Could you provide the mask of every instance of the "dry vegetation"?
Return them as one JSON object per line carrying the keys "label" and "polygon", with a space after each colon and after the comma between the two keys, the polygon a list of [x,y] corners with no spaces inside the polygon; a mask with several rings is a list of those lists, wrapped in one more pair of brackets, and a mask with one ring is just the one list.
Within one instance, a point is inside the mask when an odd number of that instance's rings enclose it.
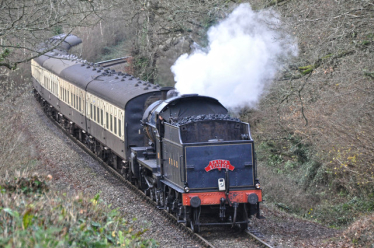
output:
{"label": "dry vegetation", "polygon": [[4,175],[8,173],[12,175],[14,171],[19,170],[24,167],[31,167],[36,162],[35,152],[33,147],[29,145],[30,140],[29,140],[26,127],[20,122],[20,120],[22,113],[22,102],[25,96],[24,95],[27,90],[31,91],[31,86],[29,83],[29,76],[27,76],[30,72],[29,66],[25,65],[26,66],[21,66],[15,71],[10,71],[0,67],[0,75],[1,81],[0,96],[0,150],[0,174]]}
{"label": "dry vegetation", "polygon": [[[304,216],[312,216],[332,225],[340,225],[349,223],[361,212],[369,212],[374,210],[374,160],[373,137],[374,103],[373,73],[374,63],[374,34],[372,28],[374,17],[374,5],[369,1],[290,1],[277,7],[298,39],[300,51],[299,57],[290,62],[269,90],[269,94],[260,103],[260,109],[256,127],[257,142],[261,142],[262,158],[272,170],[272,172],[263,171],[270,178],[288,178],[285,193],[275,189],[277,184],[285,184],[281,182],[269,182],[275,187],[268,196],[278,204],[296,211],[304,212]],[[303,196],[297,201],[298,196],[285,197],[289,190]],[[319,210],[327,214],[318,214]]]}
{"label": "dry vegetation", "polygon": [[105,1],[97,1],[83,0],[79,1],[71,0],[54,1],[44,0],[38,0],[34,1],[28,0],[17,1],[9,0],[3,0],[0,4],[0,66],[10,69],[16,69],[19,64],[26,62],[39,55],[40,43],[55,35],[60,34],[63,30],[67,33],[70,33],[77,28],[91,26],[98,22],[103,11],[111,8],[112,4]]}
{"label": "dry vegetation", "polygon": [[205,46],[205,38],[207,29],[230,12],[232,6],[223,0],[201,1],[192,1],[185,0],[181,1],[126,1],[120,2],[112,1],[115,7],[101,15],[102,19],[94,28],[80,28],[76,29],[78,35],[83,38],[84,43],[83,50],[83,54],[86,59],[97,61],[109,58],[104,54],[108,54],[113,57],[119,57],[132,54],[135,58],[134,68],[135,66],[137,76],[145,80],[171,86],[175,84],[170,69],[171,66],[180,55],[190,51],[190,45],[195,41]]}
{"label": "dry vegetation", "polygon": [[67,196],[65,192],[56,192],[51,184],[52,175],[44,175],[47,161],[41,154],[40,149],[46,149],[37,146],[29,132],[30,128],[26,125],[24,104],[28,102],[32,96],[31,92],[30,77],[23,75],[28,75],[30,66],[26,64],[24,69],[22,64],[16,71],[1,70],[2,76],[0,95],[0,150],[0,247],[148,247],[158,247],[154,239],[146,239],[143,234],[146,230],[132,227],[137,220],[131,221],[119,211],[102,201],[99,194],[93,196],[71,195]]}
{"label": "dry vegetation", "polygon": [[[374,95],[374,4],[368,0],[339,0],[335,1],[313,0],[298,1],[294,0],[249,0],[254,9],[273,8],[280,13],[284,27],[298,39],[299,56],[286,64],[256,109],[241,109],[242,119],[251,122],[260,162],[259,174],[268,204],[292,213],[336,227],[345,226],[353,223],[345,233],[347,240],[359,246],[369,245],[373,238],[374,184],[374,150],[373,145]],[[74,28],[75,33],[84,39],[83,58],[96,61],[132,54],[135,59],[136,74],[144,79],[167,85],[173,85],[170,67],[181,54],[189,51],[193,41],[205,46],[207,29],[229,13],[237,3],[233,1],[216,0],[204,1],[108,1],[104,8],[114,7],[111,12],[101,12],[95,26]],[[27,135],[17,120],[22,100],[22,93],[31,88],[28,84],[21,84],[28,72],[22,67],[11,75],[7,69],[1,68],[0,137],[0,173],[11,172],[25,164],[31,167],[39,162],[31,149],[22,149],[27,146]],[[58,27],[70,33],[68,23],[60,24],[56,22],[48,35]],[[1,61],[8,58],[3,47]],[[20,36],[11,36],[10,40],[22,40]],[[22,59],[31,57],[25,57],[21,48]],[[359,217],[368,213],[370,217]]]}
{"label": "dry vegetation", "polygon": [[134,232],[129,222],[124,220],[119,211],[112,209],[101,201],[99,194],[95,195],[92,199],[79,195],[73,198],[57,192],[49,192],[48,181],[52,179],[50,176],[45,178],[36,176],[27,176],[14,179],[4,178],[1,181],[0,192],[1,196],[0,207],[0,246],[3,247],[157,247],[156,243],[152,240],[142,239],[143,232]]}

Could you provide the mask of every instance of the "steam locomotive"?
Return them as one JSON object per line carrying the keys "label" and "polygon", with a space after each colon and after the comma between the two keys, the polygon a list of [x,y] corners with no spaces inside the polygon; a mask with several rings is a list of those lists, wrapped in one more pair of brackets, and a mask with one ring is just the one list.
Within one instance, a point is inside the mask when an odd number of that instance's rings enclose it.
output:
{"label": "steam locomotive", "polygon": [[[187,225],[195,232],[199,232],[202,225],[227,225],[238,226],[243,229],[247,228],[250,216],[260,217],[260,210],[259,206],[262,201],[262,193],[257,176],[254,143],[251,137],[249,125],[229,116],[226,108],[216,99],[195,94],[172,96],[172,87],[161,87],[138,79],[128,74],[106,69],[82,60],[67,52],[73,47],[80,44],[81,40],[73,35],[60,35],[52,38],[41,48],[41,52],[49,47],[49,51],[31,61],[32,77],[35,95],[42,104],[44,110],[99,157],[114,168],[156,202],[159,209],[164,209],[174,214],[180,223]],[[206,223],[202,217],[214,215],[214,220],[208,219]]]}

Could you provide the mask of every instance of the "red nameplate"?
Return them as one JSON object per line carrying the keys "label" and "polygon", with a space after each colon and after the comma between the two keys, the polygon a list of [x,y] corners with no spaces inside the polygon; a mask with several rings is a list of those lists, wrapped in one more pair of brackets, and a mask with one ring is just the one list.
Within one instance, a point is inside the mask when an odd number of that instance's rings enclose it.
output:
{"label": "red nameplate", "polygon": [[230,161],[226,160],[217,159],[219,160],[214,160],[210,161],[208,166],[206,167],[205,168],[206,172],[208,172],[214,169],[219,169],[217,170],[221,171],[221,169],[227,169],[232,171],[236,168],[232,165],[231,165]]}

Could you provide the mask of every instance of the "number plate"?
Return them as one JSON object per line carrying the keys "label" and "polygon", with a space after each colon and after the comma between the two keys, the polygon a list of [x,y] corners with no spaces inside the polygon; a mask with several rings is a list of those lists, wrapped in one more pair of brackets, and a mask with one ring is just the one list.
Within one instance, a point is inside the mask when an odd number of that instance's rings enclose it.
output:
{"label": "number plate", "polygon": [[223,178],[219,178],[218,181],[218,185],[219,191],[224,191],[225,189],[225,179]]}

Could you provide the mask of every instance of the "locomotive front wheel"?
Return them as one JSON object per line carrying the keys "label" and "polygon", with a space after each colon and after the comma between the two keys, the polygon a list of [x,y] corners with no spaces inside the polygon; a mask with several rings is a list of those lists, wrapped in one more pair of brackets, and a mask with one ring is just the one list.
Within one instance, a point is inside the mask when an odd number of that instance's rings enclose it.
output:
{"label": "locomotive front wheel", "polygon": [[201,209],[199,209],[193,208],[192,211],[192,218],[190,222],[190,226],[192,231],[195,233],[199,233],[200,231],[200,225],[198,225],[199,221],[200,213]]}
{"label": "locomotive front wheel", "polygon": [[197,225],[195,221],[191,220],[193,221],[190,221],[190,227],[193,233],[199,233],[200,231],[200,225]]}
{"label": "locomotive front wheel", "polygon": [[245,204],[241,205],[243,206],[242,217],[243,220],[247,222],[245,223],[243,223],[239,224],[239,227],[241,231],[243,231],[247,229],[248,227],[249,217],[248,219],[247,205]]}
{"label": "locomotive front wheel", "polygon": [[186,227],[190,227],[191,223],[190,224],[191,216],[190,207],[184,207],[184,214],[183,221],[184,219],[183,225]]}
{"label": "locomotive front wheel", "polygon": [[190,225],[190,227],[193,233],[195,233],[195,226],[191,220]]}

